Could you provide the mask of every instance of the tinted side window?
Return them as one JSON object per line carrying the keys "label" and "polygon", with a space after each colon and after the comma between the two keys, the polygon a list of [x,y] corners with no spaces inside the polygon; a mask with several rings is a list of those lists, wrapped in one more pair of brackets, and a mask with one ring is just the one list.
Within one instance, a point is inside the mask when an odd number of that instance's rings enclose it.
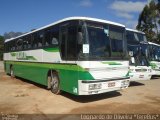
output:
{"label": "tinted side window", "polygon": [[61,26],[61,30],[60,41],[61,39],[60,43],[60,47],[61,51],[62,59],[66,59],[66,52],[67,44],[66,46],[67,36],[67,27],[63,26],[62,28]]}
{"label": "tinted side window", "polygon": [[23,49],[30,49],[31,47],[31,35],[28,35],[24,37],[23,44]]}
{"label": "tinted side window", "polygon": [[32,39],[33,37],[32,46],[33,48],[37,48],[38,46],[38,37],[37,33],[33,33]]}
{"label": "tinted side window", "polygon": [[41,31],[37,33],[37,41],[38,43],[37,44],[39,48],[43,46],[44,33],[45,32]]}
{"label": "tinted side window", "polygon": [[23,44],[23,38],[18,38],[16,41],[16,50],[22,50]]}
{"label": "tinted side window", "polygon": [[51,39],[50,34],[51,36],[51,30],[50,29],[46,29],[45,32],[44,47],[45,46],[50,46],[51,44]]}
{"label": "tinted side window", "polygon": [[8,51],[15,51],[16,47],[15,49],[15,40],[12,40],[7,43],[8,45]]}
{"label": "tinted side window", "polygon": [[75,60],[77,57],[77,27],[75,26],[71,26],[68,28],[68,32],[67,47],[67,60]]}
{"label": "tinted side window", "polygon": [[50,41],[51,45],[58,45],[59,39],[59,27],[57,26],[55,26],[51,28],[50,32],[51,42]]}

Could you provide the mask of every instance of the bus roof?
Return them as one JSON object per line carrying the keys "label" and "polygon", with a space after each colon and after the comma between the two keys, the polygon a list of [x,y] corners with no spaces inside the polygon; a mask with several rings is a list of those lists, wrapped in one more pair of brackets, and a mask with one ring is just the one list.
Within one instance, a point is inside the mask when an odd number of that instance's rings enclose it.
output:
{"label": "bus roof", "polygon": [[56,22],[50,24],[43,27],[37,29],[33,31],[31,31],[21,35],[14,38],[6,39],[5,42],[7,42],[13,40],[17,38],[22,37],[24,36],[35,32],[46,28],[49,27],[50,27],[59,23],[71,20],[86,20],[98,22],[103,23],[112,24],[118,26],[125,27],[125,25],[118,23],[114,22],[101,19],[86,17],[67,17],[69,18],[65,18]]}
{"label": "bus roof", "polygon": [[147,42],[152,45],[160,46],[160,45],[152,42]]}
{"label": "bus roof", "polygon": [[135,32],[145,34],[144,32],[140,31],[134,29],[126,28],[126,30]]}

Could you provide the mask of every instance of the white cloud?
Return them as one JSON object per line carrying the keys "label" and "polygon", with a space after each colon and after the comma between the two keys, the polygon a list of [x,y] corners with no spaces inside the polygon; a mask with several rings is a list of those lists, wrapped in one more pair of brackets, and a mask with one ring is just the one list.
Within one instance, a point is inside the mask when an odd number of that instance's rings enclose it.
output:
{"label": "white cloud", "polygon": [[135,13],[138,13],[142,11],[144,7],[147,3],[147,0],[146,2],[140,1],[135,1],[137,2],[131,1],[124,1],[120,0],[122,1],[118,0],[120,1],[115,1],[108,7],[113,10],[116,16],[126,19],[126,23],[124,24],[127,26],[131,26],[132,28],[136,26],[134,25],[137,24],[135,20],[134,21],[134,17]]}
{"label": "white cloud", "polygon": [[125,13],[124,11],[124,13],[120,12],[117,12],[116,15],[120,17],[122,17],[128,19],[133,19],[134,16],[133,15],[129,13]]}
{"label": "white cloud", "polygon": [[80,6],[86,7],[90,7],[94,4],[90,1],[92,0],[83,0],[80,2]]}
{"label": "white cloud", "polygon": [[134,12],[138,12],[142,11],[142,10],[147,3],[148,2],[139,2],[125,1],[117,1],[113,2],[113,3],[110,7],[111,9],[121,12],[129,13]]}
{"label": "white cloud", "polygon": [[133,29],[135,29],[137,24],[138,24],[138,21],[136,20],[129,20],[124,23],[126,27]]}

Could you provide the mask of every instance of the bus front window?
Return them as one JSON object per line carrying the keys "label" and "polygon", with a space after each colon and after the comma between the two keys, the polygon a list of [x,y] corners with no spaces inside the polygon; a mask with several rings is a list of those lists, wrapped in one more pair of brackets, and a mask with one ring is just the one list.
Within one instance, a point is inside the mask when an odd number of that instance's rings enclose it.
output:
{"label": "bus front window", "polygon": [[151,52],[151,59],[156,61],[160,61],[160,47],[158,46],[152,45]]}
{"label": "bus front window", "polygon": [[124,46],[123,44],[124,42],[123,41],[123,37],[124,33],[123,35],[123,30],[120,28],[114,26],[110,26],[110,32],[109,30],[111,43],[112,51],[112,57],[122,57],[123,55]]}
{"label": "bus front window", "polygon": [[88,26],[88,32],[89,40],[90,48],[90,52],[89,54],[91,59],[104,59],[110,56],[110,52],[109,49],[110,51],[109,37],[105,34],[104,29],[100,28],[96,28],[94,27]]}

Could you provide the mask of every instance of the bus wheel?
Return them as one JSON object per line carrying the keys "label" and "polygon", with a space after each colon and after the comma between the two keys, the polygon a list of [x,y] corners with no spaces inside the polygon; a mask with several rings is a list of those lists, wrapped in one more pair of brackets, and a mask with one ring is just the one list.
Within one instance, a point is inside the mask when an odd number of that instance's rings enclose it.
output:
{"label": "bus wheel", "polygon": [[50,82],[51,92],[55,94],[59,94],[60,92],[60,82],[57,74],[55,73],[51,73],[51,75],[50,79],[51,77]]}
{"label": "bus wheel", "polygon": [[13,67],[14,66],[11,66],[10,71],[11,78],[15,78]]}

